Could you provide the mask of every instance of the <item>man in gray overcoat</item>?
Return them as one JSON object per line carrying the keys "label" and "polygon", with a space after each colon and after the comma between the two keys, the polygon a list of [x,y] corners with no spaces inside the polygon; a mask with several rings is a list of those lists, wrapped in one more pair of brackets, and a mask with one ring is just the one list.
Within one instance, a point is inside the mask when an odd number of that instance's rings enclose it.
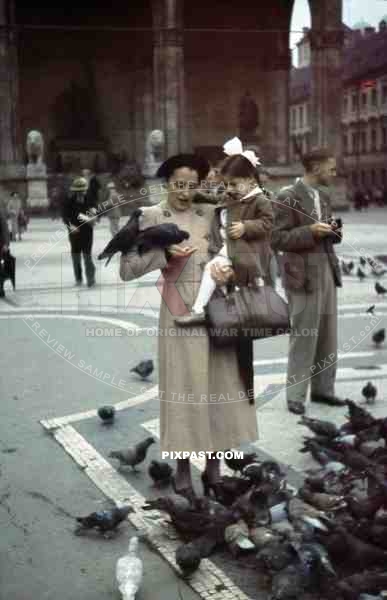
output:
{"label": "man in gray overcoat", "polygon": [[341,274],[333,244],[341,241],[341,228],[332,218],[329,193],[327,188],[336,174],[336,160],[328,150],[317,149],[302,158],[305,175],[293,185],[281,189],[274,203],[275,221],[272,236],[272,248],[280,253],[279,260],[281,274],[289,302],[292,331],[290,337],[287,380],[287,404],[290,411],[296,414],[304,414],[307,391],[311,382],[311,401],[338,407],[345,403],[334,395],[337,357],[337,287],[341,287]]}

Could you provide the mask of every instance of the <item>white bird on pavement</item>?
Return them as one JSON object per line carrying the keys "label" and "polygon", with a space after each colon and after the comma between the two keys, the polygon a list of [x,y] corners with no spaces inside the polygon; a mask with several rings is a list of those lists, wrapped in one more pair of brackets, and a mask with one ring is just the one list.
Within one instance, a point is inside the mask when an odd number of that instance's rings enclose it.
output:
{"label": "white bird on pavement", "polygon": [[127,554],[118,559],[116,565],[116,581],[123,600],[134,600],[137,592],[141,584],[143,576],[143,564],[141,559],[138,555],[138,537],[133,536],[130,540]]}

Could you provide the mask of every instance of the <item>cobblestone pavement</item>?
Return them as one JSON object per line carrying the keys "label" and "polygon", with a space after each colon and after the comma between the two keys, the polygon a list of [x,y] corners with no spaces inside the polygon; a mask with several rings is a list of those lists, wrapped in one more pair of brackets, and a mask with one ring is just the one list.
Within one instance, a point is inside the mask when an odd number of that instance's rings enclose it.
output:
{"label": "cobblestone pavement", "polygon": [[[0,597],[22,600],[36,597],[60,600],[118,598],[114,589],[114,561],[126,548],[128,533],[138,527],[151,533],[154,544],[166,562],[144,544],[140,546],[145,560],[145,575],[140,600],[205,597],[218,598],[265,598],[253,573],[232,567],[224,556],[205,562],[189,587],[173,574],[173,549],[177,541],[169,538],[159,524],[143,520],[141,511],[136,512],[123,533],[111,542],[73,537],[71,516],[129,498],[137,507],[152,492],[144,472],[135,477],[118,473],[106,456],[112,446],[135,442],[149,432],[158,436],[157,369],[146,385],[130,376],[129,369],[143,357],[152,357],[157,365],[157,339],[154,334],[161,297],[154,285],[157,274],[150,274],[138,282],[125,284],[118,279],[116,259],[106,268],[98,263],[97,288],[74,288],[67,238],[59,221],[34,219],[23,241],[12,244],[12,251],[17,258],[17,290],[7,289],[7,299],[0,302],[0,325],[3,350],[0,360],[3,432],[0,443],[0,520],[6,533],[0,541],[2,585]],[[344,286],[339,292],[339,335],[338,394],[360,400],[362,384],[374,380],[380,391],[374,412],[385,415],[387,398],[383,388],[387,373],[387,352],[374,348],[369,334],[372,329],[386,326],[387,301],[375,294],[373,276],[369,273],[362,283],[354,276],[344,278]],[[304,431],[296,424],[297,418],[285,411],[284,389],[288,338],[283,337],[255,342],[254,364],[260,438],[256,445],[260,452],[274,457],[288,466],[291,483],[297,483],[304,469],[313,463],[297,450]],[[386,255],[387,211],[370,209],[367,213],[342,213],[346,236],[350,243],[337,248],[343,258],[357,258],[358,254]],[[95,416],[97,406],[114,403],[119,410],[116,427],[108,430],[100,426]],[[313,407],[308,410],[314,416],[343,421],[343,409]],[[95,256],[110,238],[106,221],[96,227]],[[376,324],[371,325],[365,311],[370,304],[376,304]],[[115,330],[116,335],[92,335],[98,328]],[[158,447],[154,446],[149,457],[158,457]]]}

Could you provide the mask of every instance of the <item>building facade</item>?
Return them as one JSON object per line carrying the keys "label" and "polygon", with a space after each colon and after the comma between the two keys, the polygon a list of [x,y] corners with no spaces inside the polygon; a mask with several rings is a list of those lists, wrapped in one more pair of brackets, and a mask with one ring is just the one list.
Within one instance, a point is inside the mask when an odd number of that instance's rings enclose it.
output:
{"label": "building facade", "polygon": [[[289,165],[289,104],[291,59],[288,39],[294,0],[273,0],[269,3],[235,3],[218,0],[189,2],[184,0],[117,0],[109,5],[101,0],[47,4],[43,10],[29,0],[0,0],[0,182],[22,180],[25,172],[25,139],[31,129],[41,131],[45,141],[45,157],[50,172],[62,169],[64,163],[76,155],[83,168],[92,168],[96,161],[105,162],[110,154],[121,153],[143,164],[146,140],[152,130],[161,129],[165,136],[164,157],[177,152],[221,146],[231,136],[240,135],[245,143],[257,147],[268,165]],[[312,74],[310,120],[310,135],[316,144],[328,143],[340,151],[341,138],[337,133],[340,116],[337,105],[341,92],[342,36],[342,0],[309,0],[313,26],[310,33]]]}
{"label": "building facade", "polygon": [[[351,30],[344,25],[343,80],[343,90],[341,108],[342,165],[350,187],[387,188],[387,16],[380,21],[377,31],[366,23],[360,23]],[[311,146],[311,87],[312,69],[310,63],[310,50],[309,31],[307,31],[298,46],[298,67],[292,70],[291,77],[290,110],[289,121],[291,142],[290,146],[291,158],[296,159],[300,152],[306,152]]]}

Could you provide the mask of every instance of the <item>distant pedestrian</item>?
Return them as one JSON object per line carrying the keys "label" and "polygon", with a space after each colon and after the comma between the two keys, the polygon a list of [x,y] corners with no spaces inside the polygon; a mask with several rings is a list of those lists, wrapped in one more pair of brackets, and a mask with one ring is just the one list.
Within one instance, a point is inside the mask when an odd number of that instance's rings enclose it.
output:
{"label": "distant pedestrian", "polygon": [[120,224],[121,210],[118,201],[118,194],[114,183],[115,182],[111,181],[106,185],[108,197],[107,200],[109,203],[107,209],[107,216],[109,220],[110,226],[110,230],[112,237],[116,235],[120,228]]}
{"label": "distant pedestrian", "polygon": [[71,252],[76,285],[82,285],[83,280],[81,255],[83,255],[84,264],[88,288],[95,285],[95,267],[92,257],[93,231],[97,209],[91,197],[87,195],[88,183],[86,179],[82,177],[76,177],[70,188],[70,193],[64,204],[63,211],[63,220],[67,227],[69,232],[69,239],[71,247]]}
{"label": "distant pedestrian", "polygon": [[[8,251],[9,247],[9,233],[7,221],[7,215],[6,211],[2,205],[0,205],[0,261]],[[4,298],[5,294],[4,289],[4,280],[0,273],[0,298]]]}
{"label": "distant pedestrian", "polygon": [[11,231],[11,240],[15,242],[18,238],[20,242],[21,241],[25,223],[24,212],[22,206],[21,200],[17,192],[12,192],[10,199],[8,203],[8,218],[10,219]]}

